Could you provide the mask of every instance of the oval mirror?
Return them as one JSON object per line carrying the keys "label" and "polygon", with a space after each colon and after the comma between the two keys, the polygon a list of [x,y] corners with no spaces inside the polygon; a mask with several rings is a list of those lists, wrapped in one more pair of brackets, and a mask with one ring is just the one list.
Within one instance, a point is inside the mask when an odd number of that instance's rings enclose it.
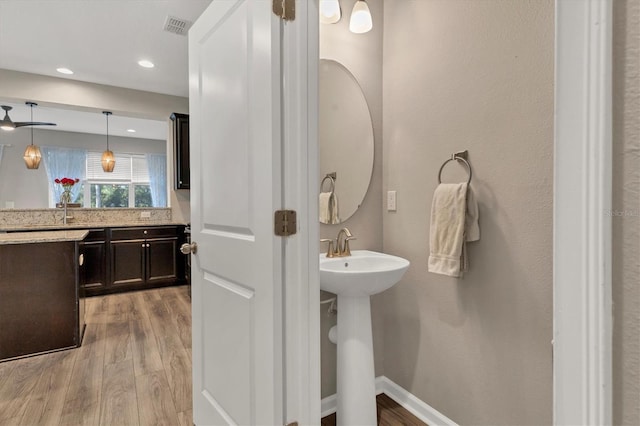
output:
{"label": "oval mirror", "polygon": [[322,184],[320,190],[320,210],[319,215],[321,223],[333,224],[344,222],[354,214],[362,202],[367,192],[372,174],[374,154],[374,139],[371,115],[363,92],[354,76],[341,64],[333,60],[321,59],[319,68],[319,180]]}

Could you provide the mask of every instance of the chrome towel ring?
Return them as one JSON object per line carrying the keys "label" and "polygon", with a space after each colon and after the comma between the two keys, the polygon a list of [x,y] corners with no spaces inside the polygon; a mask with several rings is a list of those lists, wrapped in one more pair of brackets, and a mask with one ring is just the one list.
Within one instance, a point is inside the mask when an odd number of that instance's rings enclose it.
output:
{"label": "chrome towel ring", "polygon": [[326,175],[321,182],[320,188],[320,192],[323,192],[323,188],[325,183],[325,181],[329,180],[330,184],[330,193],[333,193],[335,189],[335,184],[336,176],[337,176],[336,172],[334,172]]}
{"label": "chrome towel ring", "polygon": [[472,170],[469,162],[468,161],[468,150],[463,151],[452,154],[451,158],[447,159],[442,165],[438,173],[438,184],[442,183],[441,179],[441,175],[443,168],[444,170],[445,165],[452,161],[456,160],[466,166],[468,173],[468,179],[467,184],[470,184],[472,177]]}

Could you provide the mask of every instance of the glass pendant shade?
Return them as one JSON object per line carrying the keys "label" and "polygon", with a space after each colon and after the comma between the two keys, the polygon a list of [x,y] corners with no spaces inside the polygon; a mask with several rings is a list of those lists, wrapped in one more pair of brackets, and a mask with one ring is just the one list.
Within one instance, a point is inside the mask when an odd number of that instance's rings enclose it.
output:
{"label": "glass pendant shade", "polygon": [[103,171],[108,173],[113,172],[115,165],[115,157],[113,153],[109,148],[109,122],[108,118],[112,113],[108,111],[103,111],[103,113],[106,117],[106,135],[107,149],[103,153],[101,159],[101,163]]}
{"label": "glass pendant shade", "polygon": [[333,24],[338,22],[341,18],[341,11],[340,7],[339,0],[320,0],[319,10],[320,14],[320,23],[327,24]]}
{"label": "glass pendant shade", "polygon": [[101,161],[102,167],[104,172],[113,172],[115,165],[115,158],[113,152],[109,150],[105,150],[102,155]]}
{"label": "glass pendant shade", "polygon": [[24,155],[24,159],[27,169],[38,169],[42,157],[41,152],[38,146],[31,144],[27,146]]}
{"label": "glass pendant shade", "polygon": [[369,8],[367,4],[364,0],[358,0],[355,4],[351,15],[349,28],[351,32],[358,34],[366,33],[372,29],[372,19],[371,14]]}

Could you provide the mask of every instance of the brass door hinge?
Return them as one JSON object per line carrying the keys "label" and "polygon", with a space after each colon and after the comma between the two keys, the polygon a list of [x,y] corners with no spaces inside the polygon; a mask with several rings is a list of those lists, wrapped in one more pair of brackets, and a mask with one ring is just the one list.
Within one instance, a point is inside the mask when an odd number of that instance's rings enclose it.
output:
{"label": "brass door hinge", "polygon": [[273,5],[272,9],[274,14],[275,14],[285,21],[293,21],[295,18],[295,0],[273,0],[272,5]]}
{"label": "brass door hinge", "polygon": [[296,211],[292,210],[277,210],[274,215],[274,229],[275,235],[280,236],[288,236],[296,234],[297,230]]}

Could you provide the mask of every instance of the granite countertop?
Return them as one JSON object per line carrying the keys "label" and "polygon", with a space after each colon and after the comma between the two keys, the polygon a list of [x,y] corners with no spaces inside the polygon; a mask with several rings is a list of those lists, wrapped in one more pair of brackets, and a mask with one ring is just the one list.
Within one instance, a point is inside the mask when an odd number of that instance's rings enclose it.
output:
{"label": "granite countertop", "polygon": [[61,223],[55,224],[15,224],[5,225],[0,227],[0,232],[5,231],[16,231],[49,230],[53,230],[87,228],[99,228],[134,227],[157,226],[169,226],[186,225],[175,221],[152,221],[120,222],[95,222],[91,223],[83,222],[70,222],[65,225]]}
{"label": "granite countertop", "polygon": [[13,233],[0,234],[0,245],[38,243],[72,241],[81,241],[88,235],[89,231],[85,229],[83,230],[53,231]]}

